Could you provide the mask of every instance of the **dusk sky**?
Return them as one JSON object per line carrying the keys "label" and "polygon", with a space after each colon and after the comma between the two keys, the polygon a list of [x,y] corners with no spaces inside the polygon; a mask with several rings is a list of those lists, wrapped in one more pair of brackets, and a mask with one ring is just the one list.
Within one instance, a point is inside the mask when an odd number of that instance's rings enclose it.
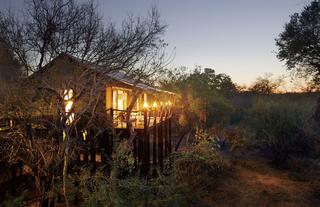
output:
{"label": "dusk sky", "polygon": [[[137,16],[146,16],[148,9],[154,6],[159,8],[163,22],[168,25],[167,30],[163,37],[168,44],[169,42],[168,53],[175,51],[175,58],[170,67],[185,66],[192,68],[196,65],[213,68],[219,73],[225,73],[231,76],[234,81],[241,84],[249,84],[255,80],[255,78],[266,73],[272,73],[276,75],[287,74],[285,68],[282,63],[278,61],[275,54],[276,48],[274,40],[283,29],[285,22],[289,21],[289,16],[295,12],[299,12],[311,0],[99,0],[99,10],[106,20],[110,20],[118,23],[129,14]],[[1,8],[21,9],[23,4],[23,0],[1,0]]]}

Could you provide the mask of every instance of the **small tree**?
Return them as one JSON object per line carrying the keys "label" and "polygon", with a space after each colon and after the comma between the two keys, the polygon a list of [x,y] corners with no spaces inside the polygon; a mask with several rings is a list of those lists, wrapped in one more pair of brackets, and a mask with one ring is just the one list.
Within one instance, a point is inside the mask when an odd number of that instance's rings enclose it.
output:
{"label": "small tree", "polygon": [[275,92],[280,87],[283,82],[282,76],[277,79],[272,79],[272,74],[265,74],[264,76],[260,77],[258,77],[254,83],[248,90],[251,92],[261,94],[271,94]]}

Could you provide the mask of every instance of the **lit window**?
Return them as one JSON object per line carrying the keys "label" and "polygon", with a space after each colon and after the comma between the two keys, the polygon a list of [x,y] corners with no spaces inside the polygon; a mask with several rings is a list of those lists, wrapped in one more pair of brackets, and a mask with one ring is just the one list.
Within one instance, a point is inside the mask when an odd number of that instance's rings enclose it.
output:
{"label": "lit window", "polygon": [[126,110],[127,106],[127,102],[128,96],[126,91],[120,90],[114,90],[113,93],[113,108],[115,109],[122,110]]}
{"label": "lit window", "polygon": [[74,113],[70,113],[72,109],[74,101],[73,103],[73,99],[74,93],[73,89],[69,89],[67,90],[68,89],[64,90],[64,95],[65,107],[65,111],[67,119],[66,124],[69,125],[74,121]]}
{"label": "lit window", "polygon": [[117,90],[114,90],[113,93],[113,103],[112,107],[115,109],[117,109],[117,96],[118,98],[117,94]]}
{"label": "lit window", "polygon": [[148,108],[149,107],[148,104],[147,99],[147,95],[145,92],[143,95],[143,106],[144,108]]}

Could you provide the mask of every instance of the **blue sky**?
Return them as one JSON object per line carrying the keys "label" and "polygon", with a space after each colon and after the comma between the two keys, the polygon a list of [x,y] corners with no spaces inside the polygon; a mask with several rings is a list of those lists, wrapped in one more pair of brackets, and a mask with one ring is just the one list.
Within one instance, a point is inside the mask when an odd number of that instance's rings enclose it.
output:
{"label": "blue sky", "polygon": [[[163,37],[169,44],[168,53],[172,52],[175,48],[176,55],[170,67],[185,66],[191,68],[195,65],[213,68],[220,73],[225,73],[231,76],[234,81],[241,84],[249,84],[255,80],[255,78],[266,73],[272,73],[276,75],[287,74],[285,68],[282,63],[278,61],[275,54],[276,48],[274,40],[283,29],[285,22],[289,21],[289,16],[295,12],[299,12],[311,0],[98,0],[99,4],[99,9],[106,21],[110,20],[118,23],[129,14],[137,16],[146,16],[149,8],[153,6],[157,6],[161,14],[162,21],[168,25],[167,30]],[[1,0],[2,8],[21,8],[24,0]]]}

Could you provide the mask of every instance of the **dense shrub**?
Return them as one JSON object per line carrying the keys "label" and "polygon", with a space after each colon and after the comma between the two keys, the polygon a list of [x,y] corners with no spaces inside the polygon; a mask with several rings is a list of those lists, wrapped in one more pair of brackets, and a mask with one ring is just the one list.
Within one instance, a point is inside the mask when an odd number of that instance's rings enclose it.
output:
{"label": "dense shrub", "polygon": [[217,124],[221,124],[225,125],[230,123],[232,115],[235,111],[235,108],[231,102],[225,97],[221,95],[218,94],[214,96],[214,97],[211,101],[210,105],[208,106],[207,107],[208,118],[207,121],[207,126],[211,127],[212,125]]}
{"label": "dense shrub", "polygon": [[273,160],[277,165],[285,162],[290,154],[294,154],[301,152],[307,154],[311,146],[311,140],[306,132],[305,127],[311,115],[311,108],[306,105],[302,106],[298,103],[286,101],[267,101],[264,99],[258,99],[251,110],[251,125],[256,133],[255,137],[263,147],[265,147],[272,152]]}
{"label": "dense shrub", "polygon": [[136,177],[132,177],[124,179],[120,179],[113,177],[107,177],[98,172],[92,175],[86,171],[82,171],[80,189],[83,201],[82,206],[90,206],[94,207],[98,206],[115,207],[120,207],[125,206],[129,207],[144,206],[159,207],[166,206],[171,207],[186,206],[184,198],[184,189],[178,186],[172,177],[160,177],[148,180],[143,179]]}
{"label": "dense shrub", "polygon": [[223,160],[219,157],[217,150],[218,145],[215,141],[214,137],[210,136],[208,133],[201,129],[196,129],[196,140],[194,145],[188,150],[178,155],[175,160],[174,167],[174,171],[177,182],[182,183],[194,189],[204,189],[208,187],[214,187],[220,176],[223,175],[227,167]]}
{"label": "dense shrub", "polygon": [[[6,194],[5,197],[5,201],[3,203],[4,206],[7,207],[18,207],[23,206],[23,201],[24,197],[23,195],[14,197],[8,194]],[[1,206],[1,202],[0,204]]]}
{"label": "dense shrub", "polygon": [[188,206],[197,199],[198,193],[195,193],[195,189],[199,192],[206,192],[207,189],[215,186],[218,180],[224,173],[227,168],[226,165],[218,155],[217,150],[217,146],[213,137],[201,129],[196,130],[196,140],[193,146],[189,149],[172,155],[167,164],[165,173],[156,177],[147,179],[142,179],[134,175],[120,178],[112,175],[108,177],[98,170],[95,174],[91,174],[89,170],[83,169],[79,178],[80,182],[80,193],[83,206],[108,206],[112,207],[123,206],[141,206],[162,207],[166,206],[171,207]]}

